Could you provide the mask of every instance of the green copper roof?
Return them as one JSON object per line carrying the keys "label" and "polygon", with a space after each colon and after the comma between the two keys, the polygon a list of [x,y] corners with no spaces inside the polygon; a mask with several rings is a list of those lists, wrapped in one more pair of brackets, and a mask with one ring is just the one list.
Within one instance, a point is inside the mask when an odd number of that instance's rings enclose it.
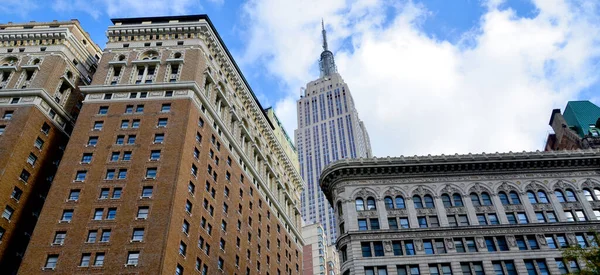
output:
{"label": "green copper roof", "polygon": [[569,101],[564,111],[563,116],[567,123],[569,127],[574,129],[582,138],[589,133],[589,125],[595,125],[597,120],[600,118],[600,107],[587,100],[585,101]]}

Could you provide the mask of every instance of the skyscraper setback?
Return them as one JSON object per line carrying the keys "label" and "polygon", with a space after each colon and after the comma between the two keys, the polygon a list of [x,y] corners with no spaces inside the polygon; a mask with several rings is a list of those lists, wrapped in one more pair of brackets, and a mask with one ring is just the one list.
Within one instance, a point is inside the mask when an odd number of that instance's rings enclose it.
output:
{"label": "skyscraper setback", "polygon": [[54,273],[59,274],[93,273],[116,274],[300,274],[303,241],[300,232],[301,219],[299,205],[302,180],[288,154],[289,149],[274,132],[277,128],[265,113],[207,15],[181,16],[113,19],[107,32],[108,42],[92,84],[84,89],[85,98],[81,112],[26,253],[20,274]]}
{"label": "skyscraper setback", "polygon": [[323,24],[322,34],[323,38],[323,51],[320,58],[320,77],[308,83],[303,94],[297,103],[297,110],[298,128],[295,132],[296,147],[298,152],[301,173],[306,185],[302,194],[302,215],[305,222],[309,224],[318,222],[322,224],[331,243],[335,242],[336,232],[333,211],[327,202],[319,186],[319,176],[323,168],[332,161],[347,158],[371,157],[371,151],[369,138],[363,122],[359,118],[355,105],[348,86],[337,71],[333,54],[328,47],[325,28]]}

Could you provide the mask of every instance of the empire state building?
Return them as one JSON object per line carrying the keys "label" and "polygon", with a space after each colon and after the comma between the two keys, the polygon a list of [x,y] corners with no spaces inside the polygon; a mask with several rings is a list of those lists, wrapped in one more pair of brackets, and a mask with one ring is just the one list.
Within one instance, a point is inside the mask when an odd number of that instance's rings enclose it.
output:
{"label": "empire state building", "polygon": [[297,102],[297,118],[298,127],[295,131],[295,143],[298,151],[301,173],[306,185],[301,197],[302,205],[302,217],[307,224],[318,223],[322,224],[329,238],[331,244],[335,242],[337,230],[335,224],[333,209],[329,205],[319,185],[319,176],[323,168],[331,162],[342,159],[368,157],[372,156],[370,143],[368,134],[363,123],[359,118],[349,87],[337,70],[333,53],[329,50],[324,25],[322,25],[323,51],[320,56],[320,77],[307,83],[304,93]]}

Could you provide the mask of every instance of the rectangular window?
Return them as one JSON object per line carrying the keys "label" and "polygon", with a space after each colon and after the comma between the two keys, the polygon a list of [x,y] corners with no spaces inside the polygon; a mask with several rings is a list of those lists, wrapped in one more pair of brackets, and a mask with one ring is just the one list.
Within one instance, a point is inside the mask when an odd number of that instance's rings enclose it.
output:
{"label": "rectangular window", "polygon": [[[90,137],[89,137],[88,141],[87,146],[96,146],[98,141],[98,137],[94,136]],[[43,146],[43,142],[42,140],[42,144]],[[40,148],[41,150],[41,145]]]}
{"label": "rectangular window", "polygon": [[133,122],[132,123],[131,128],[132,128],[136,129],[140,127],[140,121],[139,119],[135,119],[131,121]]}
{"label": "rectangular window", "polygon": [[368,230],[367,221],[366,219],[358,219],[358,224],[360,232],[361,231]]}
{"label": "rectangular window", "polygon": [[116,140],[115,144],[120,145],[124,144],[124,142],[125,136],[123,135],[118,135],[116,139]]}
{"label": "rectangular window", "polygon": [[119,169],[118,175],[118,179],[125,179],[127,175],[127,169]]}
{"label": "rectangular window", "polygon": [[150,160],[155,161],[159,160],[160,158],[161,151],[159,150],[152,150],[150,156]]}
{"label": "rectangular window", "polygon": [[77,171],[75,179],[75,181],[84,181],[86,177],[87,173],[87,171]]}
{"label": "rectangular window", "polygon": [[144,186],[142,190],[142,197],[145,198],[151,198],[153,193],[153,187],[151,186]]}
{"label": "rectangular window", "polygon": [[121,123],[120,128],[123,129],[127,129],[129,126],[129,121],[127,120],[122,120]]}
{"label": "rectangular window", "polygon": [[96,253],[95,259],[94,262],[94,266],[101,267],[99,266],[103,266],[104,262],[105,254],[103,253]]}
{"label": "rectangular window", "polygon": [[109,208],[107,212],[106,219],[109,220],[114,220],[116,217],[116,213],[117,209],[115,208]]}
{"label": "rectangular window", "polygon": [[161,112],[170,112],[171,108],[171,104],[162,104],[161,108]]}
{"label": "rectangular window", "polygon": [[131,159],[131,151],[125,151],[123,154],[122,160],[125,161],[130,161]]}
{"label": "rectangular window", "polygon": [[128,114],[133,113],[133,105],[127,105],[126,108],[125,113]]}
{"label": "rectangular window", "polygon": [[93,154],[91,153],[84,153],[81,160],[81,163],[89,164],[91,162]]}
{"label": "rectangular window", "polygon": [[113,180],[115,175],[115,170],[113,169],[108,169],[106,173],[105,180]]}
{"label": "rectangular window", "polygon": [[[39,137],[35,140],[34,144],[34,148],[35,147],[40,150],[41,150],[44,144],[44,141],[40,138]],[[1,136],[1,132],[0,134]]]}
{"label": "rectangular window", "polygon": [[110,160],[111,162],[115,162],[119,160],[120,154],[120,152],[112,152]]}
{"label": "rectangular window", "polygon": [[158,120],[157,127],[166,127],[167,125],[168,119],[166,118],[159,118]]}
{"label": "rectangular window", "polygon": [[103,243],[109,242],[111,234],[111,230],[103,230],[101,236],[100,242],[105,242]]}
{"label": "rectangular window", "polygon": [[92,230],[88,232],[88,235],[86,241],[88,243],[95,243],[97,238],[97,232],[98,231]]}
{"label": "rectangular window", "polygon": [[137,266],[140,254],[138,251],[132,251],[128,253],[128,256],[126,265],[128,265]]}
{"label": "rectangular window", "polygon": [[163,143],[164,139],[164,134],[155,134],[154,139],[154,143]]}
{"label": "rectangular window", "polygon": [[127,143],[130,144],[135,144],[136,139],[136,135],[130,135],[129,134]]}
{"label": "rectangular window", "polygon": [[144,229],[142,228],[137,228],[133,230],[132,239],[130,239],[134,242],[139,242],[143,241],[144,233]]}
{"label": "rectangular window", "polygon": [[63,245],[66,237],[66,232],[64,231],[60,231],[55,233],[54,239],[52,244],[55,245]]}
{"label": "rectangular window", "polygon": [[88,267],[90,262],[90,257],[92,256],[88,253],[84,253],[81,258],[79,266],[82,267]]}
{"label": "rectangular window", "polygon": [[93,130],[102,130],[103,126],[103,121],[97,121],[94,123]]}
{"label": "rectangular window", "polygon": [[143,206],[145,207],[139,207],[138,210],[136,218],[139,219],[147,219],[149,211],[149,207]]}
{"label": "rectangular window", "polygon": [[27,163],[31,165],[31,166],[35,166],[35,164],[37,161],[37,156],[34,155],[36,154],[30,153],[27,159]]}
{"label": "rectangular window", "polygon": [[61,217],[61,221],[66,222],[70,222],[72,219],[73,214],[73,210],[63,210],[62,216]]}
{"label": "rectangular window", "polygon": [[144,105],[137,105],[136,108],[136,113],[143,113],[144,109]]}

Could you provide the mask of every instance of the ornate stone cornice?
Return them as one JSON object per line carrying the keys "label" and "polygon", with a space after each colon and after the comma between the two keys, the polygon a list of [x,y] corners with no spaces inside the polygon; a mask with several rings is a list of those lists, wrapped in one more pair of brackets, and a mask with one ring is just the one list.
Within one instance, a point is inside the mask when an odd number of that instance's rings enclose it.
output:
{"label": "ornate stone cornice", "polygon": [[600,150],[590,150],[537,152],[482,154],[474,154],[447,156],[443,155],[437,156],[406,157],[358,159],[337,161],[327,166],[321,173],[321,186],[329,201],[332,202],[333,189],[339,182],[351,180],[375,180],[380,179],[384,180],[395,179],[468,176],[473,175],[496,175],[522,173],[530,174],[547,172],[586,171],[600,171]]}

